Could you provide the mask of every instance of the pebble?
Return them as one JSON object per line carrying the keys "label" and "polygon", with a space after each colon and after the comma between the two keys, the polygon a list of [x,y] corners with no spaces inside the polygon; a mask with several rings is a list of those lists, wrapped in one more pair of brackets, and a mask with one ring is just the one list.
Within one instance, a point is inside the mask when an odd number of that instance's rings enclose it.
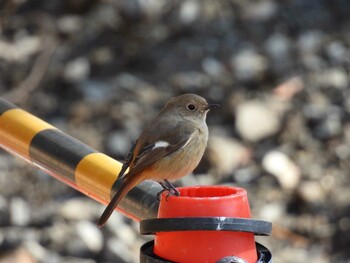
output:
{"label": "pebble", "polygon": [[124,156],[128,153],[132,145],[131,144],[131,140],[128,135],[124,132],[118,131],[114,131],[116,132],[112,132],[108,137],[106,143],[108,151],[112,153],[113,155]]}
{"label": "pebble", "polygon": [[237,55],[233,56],[231,60],[231,65],[233,69],[234,73],[238,81],[246,81],[259,80],[265,73],[268,67],[268,64],[266,58],[252,49],[246,49],[240,51]]}
{"label": "pebble", "polygon": [[76,231],[78,235],[81,239],[86,245],[89,249],[91,251],[94,253],[97,253],[101,251],[103,247],[103,236],[101,231],[97,226],[97,225],[85,220],[86,221],[79,221],[76,225]]}
{"label": "pebble", "polygon": [[188,24],[193,22],[198,18],[200,10],[200,6],[199,1],[189,0],[190,1],[186,0],[188,1],[183,1],[180,7],[179,16],[180,19],[183,23]]}
{"label": "pebble", "polygon": [[90,73],[90,65],[88,60],[84,57],[78,57],[73,60],[69,61],[66,65],[63,72],[63,76],[67,81],[75,83],[75,82],[79,82],[86,79]]}
{"label": "pebble", "polygon": [[278,8],[275,2],[270,0],[264,0],[266,1],[252,2],[245,2],[247,3],[242,2],[243,6],[245,7],[244,10],[244,14],[243,14],[246,19],[248,19],[256,21],[265,21],[273,17],[278,9]]}
{"label": "pebble", "polygon": [[126,262],[134,262],[133,259],[132,254],[131,256],[130,250],[120,239],[116,238],[110,238],[107,242],[107,247],[110,252],[114,255],[114,258],[118,257],[120,258]]}
{"label": "pebble", "polygon": [[263,219],[261,220],[266,220],[270,222],[278,222],[281,217],[283,217],[283,216],[285,212],[285,207],[279,202],[273,202],[265,204],[261,207],[259,214],[259,218]]}
{"label": "pebble", "polygon": [[276,177],[282,188],[287,190],[291,190],[295,189],[298,185],[300,181],[300,176],[301,176],[299,168],[296,165],[289,157],[280,151],[275,150],[269,152],[264,156],[262,161],[262,165],[265,170],[271,174]]}
{"label": "pebble", "polygon": [[255,142],[273,135],[279,131],[281,127],[281,123],[280,114],[276,110],[272,109],[269,105],[259,101],[247,101],[237,106],[236,111],[236,119],[235,126],[239,134],[245,139],[250,141]]}
{"label": "pebble", "polygon": [[209,138],[208,147],[208,155],[213,167],[216,171],[219,176],[223,176],[232,174],[235,169],[242,165],[246,164],[251,158],[251,154],[249,150],[236,140],[228,137],[211,135]]}
{"label": "pebble", "polygon": [[79,16],[73,15],[65,15],[57,20],[57,25],[59,30],[63,33],[68,34],[72,34],[76,33],[80,30],[81,30],[83,24],[81,19]]}
{"label": "pebble", "polygon": [[339,41],[332,41],[327,47],[326,51],[328,55],[334,62],[339,63],[343,63],[347,61],[349,61],[350,55],[350,50],[348,50],[345,46],[345,44]]}
{"label": "pebble", "polygon": [[27,249],[20,247],[19,248],[12,250],[7,253],[3,255],[0,254],[0,263],[38,263],[38,262]]}
{"label": "pebble", "polygon": [[98,214],[98,206],[100,206],[96,203],[92,203],[95,201],[92,201],[85,197],[76,197],[78,198],[73,198],[68,200],[61,205],[59,210],[59,214],[64,218],[70,220],[74,220],[78,221],[83,220],[91,220],[95,218],[96,214]]}
{"label": "pebble", "polygon": [[312,203],[318,203],[323,202],[326,197],[326,194],[319,182],[315,181],[303,181],[298,187],[298,192],[301,198],[307,202]]}
{"label": "pebble", "polygon": [[315,53],[321,47],[324,36],[324,35],[321,31],[314,30],[312,31],[303,32],[297,40],[297,45],[301,53]]}
{"label": "pebble", "polygon": [[31,56],[35,54],[40,50],[41,42],[42,41],[39,37],[35,36],[24,36],[11,43],[6,41],[0,40],[0,58],[1,58],[9,62],[24,62]]}
{"label": "pebble", "polygon": [[314,78],[317,84],[322,87],[326,88],[331,87],[329,88],[334,88],[342,90],[348,88],[349,82],[349,75],[344,69],[340,68],[328,68],[330,69],[320,71],[319,73],[315,73],[317,74]]}
{"label": "pebble", "polygon": [[15,197],[11,199],[10,206],[10,218],[11,224],[18,226],[25,226],[29,224],[31,220],[30,207],[30,205],[23,199],[19,197]]}
{"label": "pebble", "polygon": [[215,78],[219,78],[222,77],[225,72],[225,70],[224,65],[214,58],[208,57],[202,61],[202,67],[205,72],[211,76]]}

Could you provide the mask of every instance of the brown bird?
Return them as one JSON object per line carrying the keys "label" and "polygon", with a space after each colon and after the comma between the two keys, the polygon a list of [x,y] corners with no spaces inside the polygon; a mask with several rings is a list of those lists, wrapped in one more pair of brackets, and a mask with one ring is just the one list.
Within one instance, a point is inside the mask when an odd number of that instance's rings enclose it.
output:
{"label": "brown bird", "polygon": [[[117,179],[121,181],[119,188],[98,221],[98,226],[102,227],[107,221],[115,208],[123,197],[134,187],[142,181],[150,179],[157,181],[164,189],[160,192],[169,191],[168,196],[169,194],[180,195],[171,182],[184,176],[190,173],[196,168],[202,157],[207,146],[208,134],[208,128],[205,121],[207,113],[210,109],[220,106],[216,104],[208,104],[206,100],[200,96],[193,94],[184,94],[169,100],[157,116],[143,131],[131,149],[125,160]],[[124,174],[128,168],[128,173]]]}

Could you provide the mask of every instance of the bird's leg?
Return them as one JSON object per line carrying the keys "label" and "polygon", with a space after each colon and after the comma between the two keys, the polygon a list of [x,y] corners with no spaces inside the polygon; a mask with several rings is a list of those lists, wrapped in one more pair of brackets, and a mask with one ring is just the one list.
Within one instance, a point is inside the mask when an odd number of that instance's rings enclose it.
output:
{"label": "bird's leg", "polygon": [[161,198],[161,194],[166,191],[168,191],[168,194],[166,196],[166,200],[168,200],[168,197],[171,195],[179,196],[180,194],[180,193],[171,182],[166,179],[162,182],[159,182],[159,183],[163,188],[157,195],[157,199],[159,202]]}
{"label": "bird's leg", "polygon": [[157,194],[157,200],[160,201],[161,199],[161,194],[166,191],[170,191],[170,189],[162,182],[158,182],[162,187],[163,189],[159,192]]}
{"label": "bird's leg", "polygon": [[180,196],[180,193],[172,183],[166,179],[164,179],[164,183],[168,186],[169,192],[169,193],[173,194],[177,196]]}

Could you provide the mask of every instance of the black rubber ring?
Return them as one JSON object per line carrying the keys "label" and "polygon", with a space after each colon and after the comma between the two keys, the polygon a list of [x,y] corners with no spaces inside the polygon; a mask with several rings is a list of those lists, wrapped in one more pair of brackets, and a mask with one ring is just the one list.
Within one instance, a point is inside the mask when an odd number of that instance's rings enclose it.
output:
{"label": "black rubber ring", "polygon": [[183,218],[170,218],[148,219],[144,220],[140,222],[140,234],[146,235],[153,234],[159,232],[191,231],[232,231],[253,233],[256,235],[266,236],[271,234],[272,228],[272,223],[270,222],[245,218],[216,217],[189,217]]}

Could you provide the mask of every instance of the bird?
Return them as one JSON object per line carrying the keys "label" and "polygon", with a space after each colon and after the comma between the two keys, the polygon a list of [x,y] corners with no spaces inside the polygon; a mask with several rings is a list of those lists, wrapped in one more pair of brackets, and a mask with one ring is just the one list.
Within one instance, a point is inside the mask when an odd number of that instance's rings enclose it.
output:
{"label": "bird", "polygon": [[208,128],[206,122],[207,113],[212,109],[217,108],[219,104],[210,104],[201,96],[194,94],[184,94],[179,96],[171,98],[165,105],[153,121],[148,124],[133,145],[125,160],[116,180],[120,180],[121,182],[115,194],[101,216],[97,224],[100,228],[105,224],[118,204],[130,190],[144,180],[153,180],[158,182],[162,186],[163,190],[158,194],[158,199],[162,192],[168,191],[168,195],[179,195],[179,191],[170,183],[192,172],[198,165],[206,149],[208,138]]}

